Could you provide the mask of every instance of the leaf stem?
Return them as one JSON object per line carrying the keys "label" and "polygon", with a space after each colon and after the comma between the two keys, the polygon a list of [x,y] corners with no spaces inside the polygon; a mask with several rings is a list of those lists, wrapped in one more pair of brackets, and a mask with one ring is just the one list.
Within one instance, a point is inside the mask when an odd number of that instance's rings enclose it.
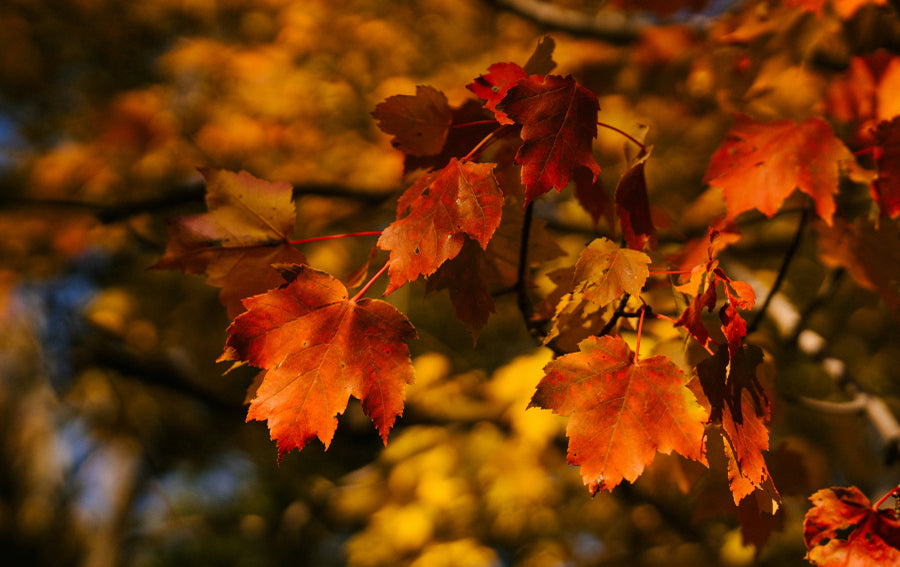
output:
{"label": "leaf stem", "polygon": [[461,128],[465,127],[482,125],[493,124],[497,124],[497,120],[482,120],[478,121],[475,121],[451,125],[451,128]]}
{"label": "leaf stem", "polygon": [[637,336],[635,348],[635,352],[634,356],[635,364],[637,364],[639,357],[640,345],[642,333],[642,328],[644,320],[644,315],[646,310],[646,306],[642,306],[640,310],[640,316],[637,331]]}
{"label": "leaf stem", "polygon": [[794,237],[787,250],[775,280],[765,300],[752,321],[748,324],[747,331],[747,335],[753,333],[758,327],[764,317],[767,310],[772,300],[779,290],[785,279],[789,266],[799,247],[806,226],[809,218],[809,208],[805,206],[802,211]]}
{"label": "leaf stem", "polygon": [[528,248],[530,237],[530,232],[533,215],[533,202],[528,204],[525,208],[521,232],[519,256],[517,270],[517,276],[515,286],[518,307],[524,319],[527,328],[532,335],[536,337],[541,334],[540,330],[535,326],[532,318],[533,312],[533,308],[527,294],[527,284]]}
{"label": "leaf stem", "polygon": [[872,509],[877,511],[884,502],[891,496],[900,495],[900,484],[898,486],[891,490],[883,496],[875,503],[873,504]]}
{"label": "leaf stem", "polygon": [[289,244],[294,245],[298,245],[321,241],[333,239],[362,236],[373,236],[380,235],[382,231],[366,231],[367,232],[344,233],[346,234],[331,235],[308,238],[307,239],[293,240],[288,241]]}
{"label": "leaf stem", "polygon": [[505,126],[500,126],[485,137],[466,155],[459,161],[468,161],[483,151],[491,143],[495,142],[500,137],[499,133],[508,128]]}
{"label": "leaf stem", "polygon": [[356,293],[350,301],[355,302],[359,300],[367,291],[380,276],[388,269],[390,263],[388,260],[384,265],[378,272],[374,274],[372,278]]}
{"label": "leaf stem", "polygon": [[598,121],[596,125],[601,126],[618,133],[630,141],[635,144],[640,148],[642,152],[646,152],[646,146],[635,138],[629,134],[618,128],[606,123]]}
{"label": "leaf stem", "polygon": [[649,270],[649,275],[679,275],[690,274],[692,270],[654,270]]}
{"label": "leaf stem", "polygon": [[618,319],[624,316],[624,311],[631,294],[625,293],[620,301],[620,302],[610,319],[597,335],[598,336],[603,336],[609,334]]}

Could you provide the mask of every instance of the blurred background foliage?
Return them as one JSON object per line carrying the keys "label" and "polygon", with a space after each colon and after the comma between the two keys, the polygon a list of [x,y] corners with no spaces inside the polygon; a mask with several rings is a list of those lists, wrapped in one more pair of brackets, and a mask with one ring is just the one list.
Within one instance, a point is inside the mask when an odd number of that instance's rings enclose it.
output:
{"label": "blurred background foliage", "polygon": [[[254,372],[216,366],[228,322],[215,290],[196,277],[147,270],[166,246],[166,218],[204,210],[198,166],[240,170],[294,184],[298,203],[297,238],[383,228],[392,220],[392,200],[404,186],[402,158],[375,127],[370,112],[383,98],[432,84],[458,105],[471,95],[464,86],[499,60],[524,63],[542,35],[553,34],[559,73],[571,73],[600,96],[601,120],[647,139],[655,147],[646,174],[661,230],[660,259],[700,233],[722,209],[721,196],[704,192],[701,175],[736,111],[762,118],[801,118],[820,113],[830,83],[845,73],[852,55],[900,47],[897,14],[885,6],[831,2],[818,16],[791,3],[688,2],[653,13],[668,3],[561,0],[540,3],[588,22],[625,21],[615,29],[550,26],[508,2],[480,0],[6,0],[0,7],[0,536],[3,565],[356,565],[361,566],[802,565],[801,522],[811,491],[830,484],[857,484],[875,497],[897,483],[897,467],[884,465],[878,441],[860,418],[817,414],[783,401],[782,394],[841,400],[841,393],[815,362],[798,356],[766,327],[752,339],[765,347],[774,366],[773,474],[786,497],[786,525],[761,551],[745,544],[732,507],[719,507],[693,485],[701,471],[662,455],[640,481],[590,499],[576,469],[565,464],[564,419],[526,407],[550,354],[530,338],[512,301],[502,302],[475,346],[442,293],[423,300],[424,285],[407,286],[390,298],[407,313],[422,337],[412,345],[418,380],[386,449],[357,405],[352,403],[327,454],[316,443],[277,462],[264,423],[244,424],[244,397]],[[809,319],[862,384],[897,410],[900,350],[896,322],[876,298],[842,279],[828,307]],[[797,221],[787,214],[770,222],[749,219],[732,256],[770,283]],[[602,221],[598,233],[567,191],[541,200],[537,211],[572,259],[588,240],[611,229]],[[312,265],[340,276],[363,263],[372,241],[328,241],[303,248]],[[828,274],[816,259],[814,243],[805,240],[784,292],[800,307],[808,305]],[[626,165],[621,136],[602,130],[595,146],[605,185],[613,188]],[[678,334],[651,325],[646,342],[669,354],[683,348]]]}

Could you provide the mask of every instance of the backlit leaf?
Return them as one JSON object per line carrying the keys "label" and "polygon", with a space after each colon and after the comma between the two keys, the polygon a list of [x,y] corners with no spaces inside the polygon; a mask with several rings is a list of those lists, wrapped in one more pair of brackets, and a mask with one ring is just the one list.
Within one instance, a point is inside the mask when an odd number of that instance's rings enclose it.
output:
{"label": "backlit leaf", "polygon": [[710,162],[703,181],[724,191],[729,220],[748,210],[756,209],[770,217],[778,211],[784,201],[797,189],[809,195],[814,202],[816,213],[830,225],[835,210],[834,195],[838,190],[840,161],[853,161],[853,155],[836,136],[829,125],[819,118],[810,118],[799,124],[791,120],[771,122],[759,122],[745,116],[739,116]]}
{"label": "backlit leaf", "polygon": [[674,362],[663,356],[655,356],[637,362],[630,348],[620,337],[603,336],[587,338],[578,345],[581,351],[563,356],[549,363],[529,406],[550,409],[557,414],[569,417],[566,433],[569,438],[568,457],[569,464],[580,465],[584,482],[593,493],[601,489],[611,490],[623,480],[634,481],[653,459],[657,451],[668,454],[674,451],[693,460],[704,460],[703,449],[704,429],[707,413],[699,404],[687,385],[688,379]]}
{"label": "backlit leaf", "polygon": [[504,199],[492,173],[495,165],[490,163],[480,164],[459,161],[455,158],[440,171],[423,175],[399,198],[397,220],[385,229],[378,241],[378,247],[390,252],[390,282],[385,293],[390,293],[410,281],[433,274],[444,262],[455,257],[460,251],[466,238],[472,238],[485,248],[500,223]]}
{"label": "backlit leaf", "polygon": [[270,182],[258,179],[246,172],[235,173],[223,170],[203,169],[202,173],[207,183],[206,204],[210,212],[181,218],[169,223],[170,237],[164,256],[152,267],[166,269],[178,269],[190,274],[206,274],[208,284],[222,288],[220,298],[232,317],[243,311],[241,299],[283,284],[283,279],[271,265],[281,263],[306,263],[305,256],[288,242],[293,235],[296,216],[290,184]]}
{"label": "backlit leaf", "polygon": [[272,437],[278,444],[279,458],[294,448],[300,449],[315,436],[328,448],[337,427],[337,415],[344,412],[351,395],[361,400],[364,411],[371,418],[384,442],[397,416],[402,414],[406,384],[413,382],[413,371],[406,342],[416,337],[416,332],[405,316],[385,301],[368,299],[351,300],[344,285],[329,275],[306,266],[295,266],[288,277],[296,278],[281,287],[243,300],[247,311],[237,317],[228,329],[229,337],[219,361],[242,361],[267,371],[249,407],[247,420],[266,420]]}
{"label": "backlit leaf", "polygon": [[817,491],[810,498],[814,505],[804,518],[804,537],[808,551],[806,558],[814,564],[824,567],[868,567],[900,565],[900,522],[894,510],[876,510],[865,495],[856,487],[833,487]]}
{"label": "backlit leaf", "polygon": [[552,189],[560,191],[573,179],[575,169],[580,166],[587,167],[595,179],[600,170],[592,154],[592,141],[597,135],[597,115],[599,111],[599,104],[595,95],[575,82],[574,78],[551,75],[544,77],[533,75],[522,80],[507,93],[500,106],[516,123],[522,125],[521,135],[523,143],[516,155],[516,160],[522,167],[521,177],[526,189],[526,204]]}

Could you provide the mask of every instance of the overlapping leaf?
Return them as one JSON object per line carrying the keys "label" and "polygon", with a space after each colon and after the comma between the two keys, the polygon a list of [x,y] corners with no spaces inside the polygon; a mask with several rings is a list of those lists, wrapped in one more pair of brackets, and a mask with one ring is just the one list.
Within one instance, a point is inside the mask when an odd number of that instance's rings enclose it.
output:
{"label": "overlapping leaf", "polygon": [[644,169],[646,161],[649,156],[649,151],[642,153],[621,178],[615,192],[615,205],[621,228],[626,242],[631,249],[642,250],[648,243],[653,244],[656,231],[651,216]]}
{"label": "overlapping leaf", "polygon": [[882,510],[874,509],[868,498],[856,487],[843,488],[835,487],[818,491],[809,498],[815,506],[804,517],[804,537],[808,551],[806,558],[814,564],[824,567],[868,567],[900,565],[900,520],[894,510]]}
{"label": "overlapping leaf", "polygon": [[[476,339],[495,309],[492,293],[507,290],[516,283],[520,259],[521,235],[524,213],[520,203],[511,199],[504,207],[502,221],[485,249],[480,248],[476,242],[468,238],[457,256],[441,265],[432,277],[428,279],[427,292],[431,293],[447,289],[458,320],[466,326]],[[532,219],[529,233],[528,262],[541,264],[565,254],[545,227],[546,222],[541,219]]]}
{"label": "overlapping leaf", "polygon": [[727,134],[724,141],[712,157],[703,181],[723,190],[730,220],[750,209],[756,209],[770,217],[778,211],[784,201],[797,189],[809,195],[814,202],[816,213],[830,225],[835,210],[834,195],[838,190],[840,161],[853,161],[853,156],[827,123],[817,118],[810,118],[799,124],[789,120],[764,123],[741,115]]}
{"label": "overlapping leaf", "polygon": [[390,282],[385,293],[390,293],[406,283],[432,274],[446,261],[455,257],[461,250],[466,238],[472,238],[485,248],[500,223],[504,198],[492,174],[495,163],[478,164],[460,161],[453,158],[448,165],[439,171],[422,175],[399,199],[397,220],[385,229],[378,241],[378,247],[390,252]]}
{"label": "overlapping leaf", "polygon": [[720,346],[713,357],[706,359],[697,366],[697,373],[704,392],[711,406],[710,421],[721,426],[728,466],[729,485],[736,505],[745,497],[757,490],[762,490],[769,483],[770,476],[763,453],[769,449],[769,436],[768,425],[771,415],[770,402],[756,376],[757,368],[762,361],[762,352],[757,347],[742,345],[734,350],[726,346]]}
{"label": "overlapping leaf", "polygon": [[864,219],[858,219],[851,224],[839,219],[832,227],[819,226],[819,252],[822,262],[829,267],[845,269],[861,287],[877,292],[893,310],[896,315],[900,315],[900,238],[900,229],[895,222],[882,222],[877,228]]}
{"label": "overlapping leaf", "polygon": [[170,237],[164,256],[152,267],[167,269],[179,269],[190,274],[206,274],[208,284],[222,288],[220,298],[232,318],[242,311],[241,299],[265,291],[283,283],[283,279],[270,265],[280,263],[306,263],[305,257],[288,242],[293,235],[296,216],[290,184],[270,182],[258,179],[246,172],[235,173],[223,170],[203,169],[202,173],[207,183],[206,201],[209,212],[181,218],[170,223]]}
{"label": "overlapping leaf", "polygon": [[604,306],[628,293],[633,296],[639,295],[649,275],[650,256],[636,250],[622,249],[607,238],[599,238],[591,242],[581,253],[577,262],[574,277],[575,281],[581,283],[578,287],[585,299]]}
{"label": "overlapping leaf", "polygon": [[900,215],[900,115],[889,121],[881,122],[873,133],[875,142],[874,155],[877,171],[877,177],[871,182],[871,191],[872,197],[878,205],[882,216],[886,216],[893,219]]}
{"label": "overlapping leaf", "polygon": [[497,107],[511,88],[515,86],[528,75],[522,67],[515,63],[508,62],[492,64],[488,69],[488,73],[481,75],[466,87],[485,101],[485,107],[493,112],[496,119],[500,124],[507,125],[515,123],[508,115]]}
{"label": "overlapping leaf", "polygon": [[267,420],[272,439],[276,440],[280,457],[295,448],[300,449],[315,436],[328,448],[337,427],[337,415],[344,411],[351,395],[361,400],[365,412],[371,419],[385,442],[396,417],[402,414],[406,384],[413,382],[413,371],[406,342],[416,337],[416,332],[405,316],[385,301],[368,299],[351,300],[344,285],[329,275],[306,266],[294,266],[289,276],[292,280],[283,286],[244,300],[247,311],[236,318],[228,330],[230,335],[219,361],[243,361],[267,371],[250,405],[247,420]]}
{"label": "overlapping leaf", "polygon": [[595,179],[600,170],[592,154],[592,141],[597,135],[597,115],[599,111],[599,104],[595,95],[577,83],[572,77],[530,75],[509,90],[499,106],[511,119],[522,126],[521,135],[523,142],[516,155],[516,161],[522,166],[521,177],[526,189],[526,204],[552,189],[562,190],[573,178],[576,167],[587,167]]}
{"label": "overlapping leaf", "polygon": [[415,95],[395,95],[377,105],[373,114],[377,121],[380,129],[386,133],[394,135],[391,144],[400,151],[412,156],[430,156],[440,153],[444,146],[453,117],[452,112],[445,95],[441,92],[429,86],[418,86]]}
{"label": "overlapping leaf", "polygon": [[583,479],[593,493],[601,489],[611,490],[623,480],[634,481],[653,459],[657,451],[668,454],[674,451],[693,460],[703,460],[704,425],[708,416],[687,386],[688,379],[674,362],[663,356],[656,356],[639,361],[621,337],[602,336],[585,339],[579,344],[580,351],[559,358],[545,366],[545,375],[539,384],[529,406],[550,409],[557,414],[570,417],[566,431],[569,438],[568,457],[569,464],[580,465]]}

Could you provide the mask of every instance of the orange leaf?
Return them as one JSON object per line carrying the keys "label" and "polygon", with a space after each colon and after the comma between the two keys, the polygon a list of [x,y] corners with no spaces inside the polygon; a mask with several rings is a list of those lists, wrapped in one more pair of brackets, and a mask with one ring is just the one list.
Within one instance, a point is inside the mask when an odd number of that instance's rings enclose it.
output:
{"label": "orange leaf", "polygon": [[769,433],[767,428],[771,413],[770,402],[756,376],[756,369],[762,361],[762,352],[758,347],[742,345],[733,353],[730,347],[719,347],[714,356],[703,361],[697,367],[697,373],[702,387],[711,407],[710,421],[721,426],[725,444],[725,453],[728,459],[728,471],[729,483],[736,506],[746,496],[758,489],[763,489],[770,477],[763,454],[769,447]]}
{"label": "orange leaf", "polygon": [[900,523],[894,510],[876,510],[867,497],[856,487],[834,487],[817,491],[810,498],[814,505],[804,518],[804,537],[808,551],[806,558],[814,564],[826,567],[868,567],[900,565]]}
{"label": "orange leaf", "polygon": [[891,120],[880,123],[874,132],[875,144],[874,154],[878,174],[871,184],[871,195],[879,207],[881,215],[889,217],[893,219],[900,215],[900,117],[896,117]]}
{"label": "orange leaf", "polygon": [[390,252],[390,282],[385,293],[390,293],[421,275],[430,276],[446,261],[455,257],[460,251],[467,236],[475,240],[485,249],[500,222],[504,200],[493,174],[494,163],[479,164],[458,161],[454,157],[447,166],[437,172],[422,175],[399,199],[397,220],[385,229],[378,241],[378,247]]}
{"label": "orange leaf", "polygon": [[247,420],[267,420],[272,440],[277,440],[279,458],[294,448],[300,449],[315,436],[328,448],[337,427],[336,414],[343,413],[351,395],[361,400],[365,412],[372,420],[385,443],[394,421],[402,412],[406,384],[413,382],[413,370],[406,341],[416,338],[416,331],[405,317],[385,301],[368,299],[350,300],[344,285],[329,275],[306,266],[295,266],[289,276],[296,278],[283,286],[244,300],[247,311],[237,317],[228,329],[230,335],[219,361],[244,361],[267,371],[249,408]]}
{"label": "orange leaf", "polygon": [[270,182],[258,179],[246,172],[235,173],[223,170],[201,169],[202,173],[207,182],[206,204],[210,212],[178,219],[170,223],[170,238],[164,255],[152,268],[178,269],[190,274],[206,273],[208,284],[222,288],[220,298],[232,317],[243,311],[241,299],[280,285],[284,280],[270,265],[280,263],[306,263],[304,255],[290,244],[289,240],[293,235],[296,216],[290,184]]}
{"label": "orange leaf", "polygon": [[653,459],[657,451],[668,454],[674,451],[694,460],[703,461],[704,424],[708,416],[687,386],[688,379],[674,362],[663,356],[656,356],[636,362],[632,351],[621,337],[588,337],[579,344],[580,352],[563,356],[548,364],[529,406],[553,410],[556,414],[570,417],[567,427],[569,440],[568,463],[580,466],[583,479],[593,493],[602,488],[611,490],[623,480],[634,481]]}
{"label": "orange leaf", "polygon": [[853,161],[853,155],[836,136],[830,126],[820,118],[810,118],[799,124],[787,120],[765,123],[741,115],[727,134],[725,140],[712,157],[704,181],[723,190],[729,219],[755,208],[771,218],[794,190],[798,189],[813,198],[818,215],[830,226],[835,209],[834,194],[838,191],[839,161]]}
{"label": "orange leaf", "polygon": [[575,281],[582,282],[580,289],[585,299],[604,306],[627,293],[635,297],[639,295],[649,275],[650,257],[639,251],[619,248],[616,244],[605,238],[598,238],[593,241],[582,251],[576,264]]}
{"label": "orange leaf", "polygon": [[428,156],[440,153],[445,143],[452,120],[452,112],[445,95],[441,92],[429,86],[417,86],[416,95],[398,95],[392,96],[376,106],[373,115],[378,122],[378,127],[386,133],[394,135],[391,145],[406,154],[417,156]]}
{"label": "orange leaf", "polygon": [[522,125],[521,135],[523,143],[516,155],[516,161],[522,166],[521,177],[526,189],[526,204],[553,188],[560,192],[573,178],[576,168],[583,166],[590,169],[595,180],[600,170],[592,154],[592,141],[597,135],[597,115],[599,111],[599,104],[594,94],[576,83],[572,77],[530,75],[510,89],[500,106],[515,122]]}

